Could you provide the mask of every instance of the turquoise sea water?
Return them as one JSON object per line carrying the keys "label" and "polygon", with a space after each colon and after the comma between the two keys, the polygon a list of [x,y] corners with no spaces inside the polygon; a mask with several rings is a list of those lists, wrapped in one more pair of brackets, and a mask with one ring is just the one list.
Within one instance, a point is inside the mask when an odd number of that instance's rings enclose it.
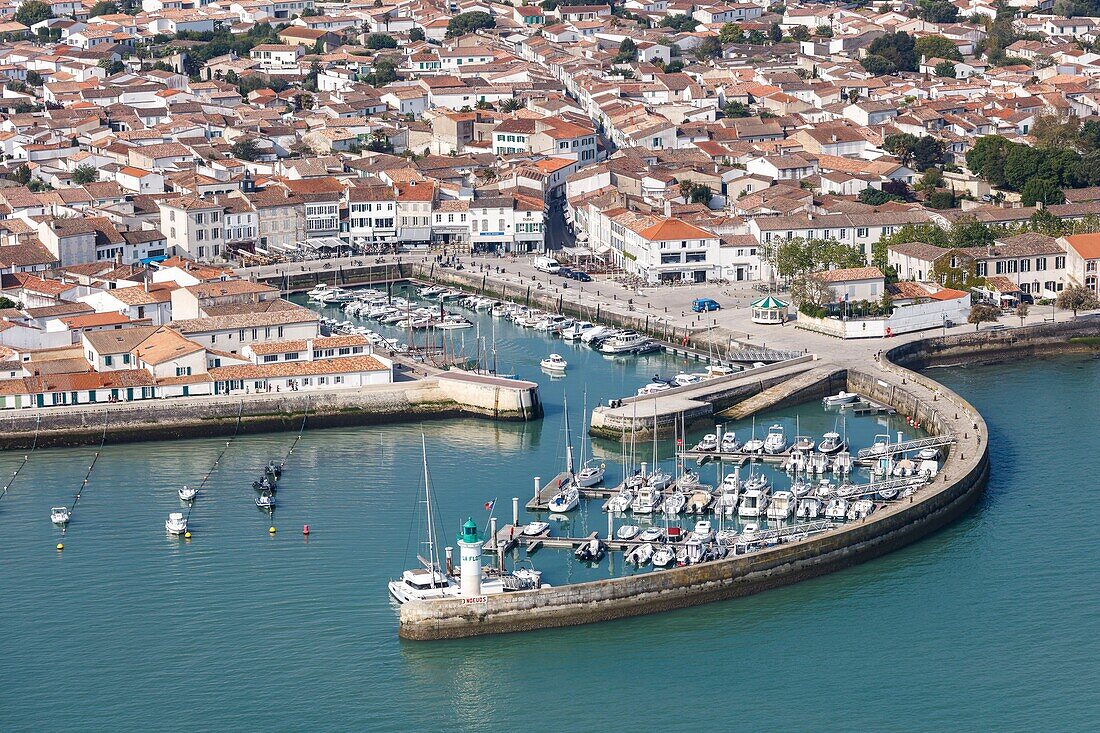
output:
{"label": "turquoise sea water", "polygon": [[[105,447],[59,553],[47,510],[71,497],[88,465],[92,448],[43,451],[33,458],[0,506],[0,731],[256,730],[483,731],[522,726],[524,730],[729,730],[751,726],[789,730],[1084,730],[1100,719],[1094,664],[1100,653],[1095,589],[1096,510],[1092,490],[1100,461],[1090,445],[1100,377],[1095,362],[1076,358],[932,373],[973,402],[989,420],[994,471],[987,495],[965,519],[911,547],[851,570],[741,600],[608,624],[442,643],[402,643],[384,582],[407,566],[417,538],[411,526],[420,474],[420,425],[307,431],[281,485],[274,538],[249,485],[264,463],[288,449],[290,433],[240,437],[194,507],[191,543],[169,539],[162,528],[180,483],[197,483],[224,443],[213,439]],[[657,372],[671,376],[684,365],[664,355],[614,362],[587,350],[500,325],[500,349],[523,375],[541,381],[547,417],[525,425],[468,420],[424,424],[436,498],[446,538],[469,513],[484,522],[483,502],[498,498],[498,515],[510,516],[510,496],[527,497],[533,475],[549,476],[561,464],[563,395],[576,417],[586,388],[591,402],[630,393]],[[533,558],[552,583],[586,579],[612,570],[581,568],[545,550]],[[818,436],[836,420],[813,405],[783,415]],[[538,371],[537,361],[553,349],[571,361],[568,377],[553,381]],[[875,433],[902,427],[895,421],[849,421],[853,442],[868,443]],[[596,450],[618,477],[618,445],[598,442]],[[0,472],[11,473],[21,456],[0,453]],[[604,516],[591,513],[593,529],[605,529]]]}

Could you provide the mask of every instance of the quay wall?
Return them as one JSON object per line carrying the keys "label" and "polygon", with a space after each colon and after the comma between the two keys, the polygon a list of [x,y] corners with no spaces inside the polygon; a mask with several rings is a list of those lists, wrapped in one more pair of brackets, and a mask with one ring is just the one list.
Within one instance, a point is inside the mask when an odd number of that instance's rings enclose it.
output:
{"label": "quay wall", "polygon": [[959,436],[935,481],[906,501],[890,505],[862,521],[850,523],[806,540],[774,547],[754,554],[662,571],[511,594],[489,596],[473,604],[457,598],[401,606],[399,635],[406,639],[429,640],[583,624],[675,609],[747,595],[826,573],[868,560],[917,540],[957,518],[974,503],[987,482],[989,468],[986,425],[976,410],[950,390],[900,366],[884,364],[866,371],[848,367],[848,385],[904,413],[921,415],[932,433],[951,432]]}
{"label": "quay wall", "polygon": [[1086,353],[1100,351],[1100,317],[1085,317],[1078,320],[1059,323],[1047,323],[995,331],[983,331],[923,339],[900,345],[889,350],[886,355],[890,361],[914,369],[921,369],[929,367],[989,363],[1021,358],[1049,356],[1056,353],[1075,352]]}
{"label": "quay wall", "polygon": [[211,396],[7,411],[0,418],[0,450],[30,448],[38,431],[38,448],[100,443],[106,420],[108,444],[233,434],[240,412],[242,433],[298,430],[304,415],[309,427],[333,427],[464,416],[476,416],[501,420],[524,420],[540,418],[542,410],[537,384],[526,381],[501,386],[503,380],[472,381],[444,374],[420,380],[342,390]]}

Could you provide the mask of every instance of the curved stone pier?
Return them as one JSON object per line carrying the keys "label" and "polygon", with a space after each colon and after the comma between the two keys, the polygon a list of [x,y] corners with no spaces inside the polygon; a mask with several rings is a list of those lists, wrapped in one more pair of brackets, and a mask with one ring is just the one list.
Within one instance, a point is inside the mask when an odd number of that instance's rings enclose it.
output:
{"label": "curved stone pier", "polygon": [[953,433],[957,437],[937,478],[907,500],[898,501],[858,522],[852,522],[808,539],[740,556],[685,567],[519,593],[490,596],[475,604],[456,599],[406,604],[400,608],[399,636],[409,639],[428,640],[583,624],[645,614],[747,595],[837,570],[875,557],[912,542],[949,523],[972,506],[984,487],[989,473],[986,426],[980,414],[962,398],[928,378],[886,360],[845,367],[848,388],[897,409],[900,414],[913,417],[931,434]]}

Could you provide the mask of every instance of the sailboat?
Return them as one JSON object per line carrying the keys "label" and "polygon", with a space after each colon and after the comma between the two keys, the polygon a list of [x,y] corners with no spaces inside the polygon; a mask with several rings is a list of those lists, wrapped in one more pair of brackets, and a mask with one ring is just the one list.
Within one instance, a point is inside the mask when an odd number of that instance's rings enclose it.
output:
{"label": "sailboat", "polygon": [[[588,443],[588,433],[586,429],[582,434],[581,458],[582,464],[581,470],[575,474],[575,482],[580,487],[590,487],[602,482],[605,474],[605,464],[596,462],[594,458],[585,459]],[[587,392],[585,392],[583,407],[584,420],[587,421]]]}

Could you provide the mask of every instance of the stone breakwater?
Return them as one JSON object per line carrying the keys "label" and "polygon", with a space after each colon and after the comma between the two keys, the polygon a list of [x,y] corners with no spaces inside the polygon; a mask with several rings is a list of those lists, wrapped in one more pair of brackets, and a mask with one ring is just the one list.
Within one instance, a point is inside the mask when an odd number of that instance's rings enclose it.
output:
{"label": "stone breakwater", "polygon": [[910,498],[886,507],[862,521],[849,523],[808,539],[742,556],[657,572],[489,597],[476,604],[454,599],[402,605],[398,635],[406,639],[429,640],[584,624],[675,609],[747,595],[837,570],[871,559],[917,540],[957,518],[974,503],[986,484],[989,468],[986,425],[978,412],[958,395],[919,374],[885,361],[858,369],[850,366],[845,372],[847,388],[894,407],[903,415],[916,417],[931,434],[953,433],[957,437],[937,478]]}
{"label": "stone breakwater", "polygon": [[418,380],[346,390],[227,395],[10,411],[0,416],[0,449],[26,449],[32,444],[37,428],[39,448],[100,443],[106,417],[108,443],[231,435],[241,414],[241,433],[297,430],[307,412],[310,427],[330,427],[470,416],[501,420],[531,420],[542,416],[542,406],[537,383],[458,373],[443,373]]}

